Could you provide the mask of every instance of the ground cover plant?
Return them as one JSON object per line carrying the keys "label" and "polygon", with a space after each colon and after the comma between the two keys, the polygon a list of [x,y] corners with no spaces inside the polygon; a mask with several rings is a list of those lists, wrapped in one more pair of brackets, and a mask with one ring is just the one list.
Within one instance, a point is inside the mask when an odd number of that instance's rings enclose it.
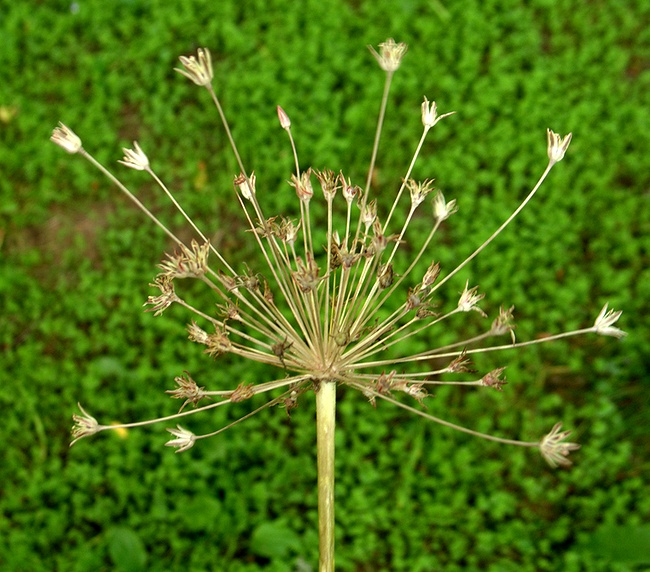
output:
{"label": "ground cover plant", "polygon": [[[121,15],[80,3],[77,15],[49,8],[33,14],[14,6],[4,21],[11,38],[4,49],[12,70],[23,64],[24,74],[3,82],[3,150],[2,158],[3,268],[3,361],[8,383],[2,494],[2,562],[11,569],[107,569],[129,539],[147,549],[146,569],[211,569],[217,559],[225,570],[294,567],[314,560],[315,501],[310,406],[305,402],[288,420],[264,413],[183,462],[161,451],[159,435],[135,433],[99,441],[82,454],[67,451],[69,419],[81,389],[117,421],[140,418],[170,407],[157,397],[182,366],[206,376],[213,368],[189,349],[176,320],[153,320],[136,310],[148,297],[152,271],[169,244],[154,235],[104,185],[36,141],[34,129],[46,142],[52,122],[59,118],[96,134],[97,149],[117,149],[149,134],[170,160],[168,175],[191,183],[190,208],[205,218],[235,213],[214,189],[231,186],[224,142],[192,103],[195,95],[152,66],[140,77],[106,71],[135,69],[143,57],[173,65],[174,56],[219,37],[217,76],[236,117],[246,160],[254,158],[256,171],[283,188],[289,154],[279,166],[275,117],[262,121],[278,102],[300,114],[302,155],[323,157],[323,164],[354,164],[360,177],[369,154],[367,117],[373,114],[356,96],[361,88],[382,90],[367,79],[357,45],[339,41],[341,29],[362,30],[361,46],[393,34],[410,43],[409,65],[394,86],[398,116],[407,118],[415,100],[428,92],[460,112],[467,131],[441,128],[422,170],[454,185],[450,193],[477,216],[450,224],[442,256],[458,256],[451,249],[488,228],[516,204],[539,147],[537,125],[563,124],[576,134],[572,154],[545,193],[543,212],[523,215],[513,237],[501,236],[496,258],[480,258],[471,270],[495,303],[510,299],[520,315],[518,336],[565,325],[578,307],[585,311],[572,325],[587,325],[605,300],[625,311],[631,335],[617,351],[599,343],[574,344],[525,355],[508,369],[509,378],[529,379],[495,400],[438,391],[433,405],[468,423],[489,406],[495,415],[480,418],[481,430],[538,434],[563,411],[585,445],[572,472],[548,475],[514,452],[504,463],[503,450],[431,429],[380,406],[371,418],[358,412],[364,401],[345,394],[339,408],[339,512],[346,525],[339,540],[340,569],[541,569],[631,569],[634,565],[588,549],[604,526],[643,524],[643,410],[645,272],[647,257],[644,157],[637,151],[647,143],[644,61],[641,6],[621,10],[607,4],[597,17],[583,11],[484,5],[436,13],[414,3],[388,15],[363,6],[307,6],[314,18],[295,12],[274,26],[273,6],[256,20],[227,7],[198,25],[191,14],[154,11],[154,33],[147,7],[134,3]],[[420,118],[417,106],[407,122],[390,132],[392,148],[377,179],[391,189]],[[235,362],[220,379],[267,376],[263,369],[242,371]],[[132,52],[122,42],[137,30],[143,39]],[[164,44],[165,35],[182,29],[182,42]],[[314,69],[308,72],[294,60],[311,55]],[[430,76],[432,53],[439,67],[453,72]],[[333,137],[330,122],[338,120],[346,137]],[[195,141],[190,153],[168,141]],[[246,411],[244,405],[221,418],[225,423]],[[161,197],[142,187],[166,215]],[[243,229],[231,226],[222,232],[227,239]],[[290,196],[277,191],[278,209]],[[290,34],[311,25],[314,34]],[[300,49],[287,49],[290,36]],[[444,22],[445,42],[438,40]]]}

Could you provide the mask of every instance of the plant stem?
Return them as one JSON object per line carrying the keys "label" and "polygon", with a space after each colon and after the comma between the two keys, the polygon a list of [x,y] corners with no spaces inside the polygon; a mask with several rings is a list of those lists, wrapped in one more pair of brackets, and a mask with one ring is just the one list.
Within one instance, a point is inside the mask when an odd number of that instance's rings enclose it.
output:
{"label": "plant stem", "polygon": [[334,533],[335,523],[334,519],[335,441],[336,382],[330,381],[323,381],[316,393],[317,419],[317,457],[318,479],[318,507],[319,529],[319,572],[334,572],[334,552],[335,540]]}

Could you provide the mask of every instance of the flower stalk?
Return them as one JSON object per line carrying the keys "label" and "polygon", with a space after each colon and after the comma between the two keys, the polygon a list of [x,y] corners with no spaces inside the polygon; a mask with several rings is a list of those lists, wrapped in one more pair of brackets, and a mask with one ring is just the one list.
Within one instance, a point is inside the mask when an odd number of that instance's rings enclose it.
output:
{"label": "flower stalk", "polygon": [[335,560],[334,552],[335,546],[335,505],[334,501],[335,467],[335,422],[336,400],[336,382],[326,381],[321,383],[316,393],[317,437],[318,500],[319,540],[319,572],[333,572]]}

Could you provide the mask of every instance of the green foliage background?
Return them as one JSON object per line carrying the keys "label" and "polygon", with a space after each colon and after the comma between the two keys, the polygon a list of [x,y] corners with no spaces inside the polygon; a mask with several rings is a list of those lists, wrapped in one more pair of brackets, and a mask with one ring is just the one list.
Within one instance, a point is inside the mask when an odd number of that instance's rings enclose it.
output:
{"label": "green foliage background", "polygon": [[[85,147],[110,167],[137,138],[159,174],[232,260],[252,262],[254,254],[233,200],[231,180],[237,170],[206,94],[172,71],[179,55],[207,46],[214,56],[215,82],[246,164],[258,175],[258,193],[268,213],[297,212],[295,193],[286,185],[292,166],[288,144],[274,113],[278,103],[290,114],[304,167],[341,169],[359,183],[365,175],[384,77],[365,47],[391,37],[409,44],[410,50],[395,78],[374,188],[382,196],[392,196],[419,137],[421,96],[436,100],[441,110],[459,113],[435,127],[413,176],[434,177],[448,198],[457,198],[461,210],[446,223],[444,240],[430,253],[448,269],[468,255],[512,211],[545,167],[545,128],[574,133],[573,144],[529,209],[444,294],[453,301],[468,277],[488,294],[485,306],[493,316],[501,303],[516,305],[519,339],[591,324],[604,302],[624,311],[621,326],[631,334],[624,340],[590,337],[480,362],[483,368],[509,365],[505,394],[440,390],[429,402],[429,412],[482,431],[532,441],[561,419],[583,445],[571,470],[550,471],[534,452],[494,445],[429,424],[382,404],[375,410],[361,396],[341,390],[337,440],[337,568],[343,571],[612,571],[646,570],[649,563],[648,322],[650,219],[650,5],[644,0],[485,0],[304,0],[242,0],[0,2],[0,376],[1,380],[0,569],[14,571],[315,570],[317,559],[314,407],[309,395],[290,419],[280,410],[267,411],[180,456],[163,446],[169,435],[162,428],[99,435],[68,449],[71,416],[78,400],[102,422],[124,422],[173,413],[175,406],[164,393],[183,370],[214,390],[269,379],[275,372],[234,360],[212,361],[185,338],[186,315],[174,307],[159,319],[141,311],[157,264],[170,245],[90,165],[49,143],[50,131],[60,119],[81,135]],[[120,177],[177,231],[183,223],[141,173],[120,169]],[[227,424],[253,407],[245,403],[191,424],[198,433]],[[466,319],[430,341],[457,337],[478,323]]]}

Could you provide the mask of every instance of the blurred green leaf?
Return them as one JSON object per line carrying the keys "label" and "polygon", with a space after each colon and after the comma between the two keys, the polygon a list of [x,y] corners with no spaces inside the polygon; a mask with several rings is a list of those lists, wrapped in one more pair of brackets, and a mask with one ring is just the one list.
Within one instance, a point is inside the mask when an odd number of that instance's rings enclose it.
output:
{"label": "blurred green leaf", "polygon": [[301,546],[300,537],[283,523],[278,521],[274,522],[265,522],[255,528],[252,535],[250,545],[251,552],[258,555],[272,559],[287,559],[290,554],[299,550]]}
{"label": "blurred green leaf", "polygon": [[134,530],[127,528],[114,528],[108,531],[108,550],[112,561],[118,572],[140,572],[146,569],[147,555],[143,542]]}

